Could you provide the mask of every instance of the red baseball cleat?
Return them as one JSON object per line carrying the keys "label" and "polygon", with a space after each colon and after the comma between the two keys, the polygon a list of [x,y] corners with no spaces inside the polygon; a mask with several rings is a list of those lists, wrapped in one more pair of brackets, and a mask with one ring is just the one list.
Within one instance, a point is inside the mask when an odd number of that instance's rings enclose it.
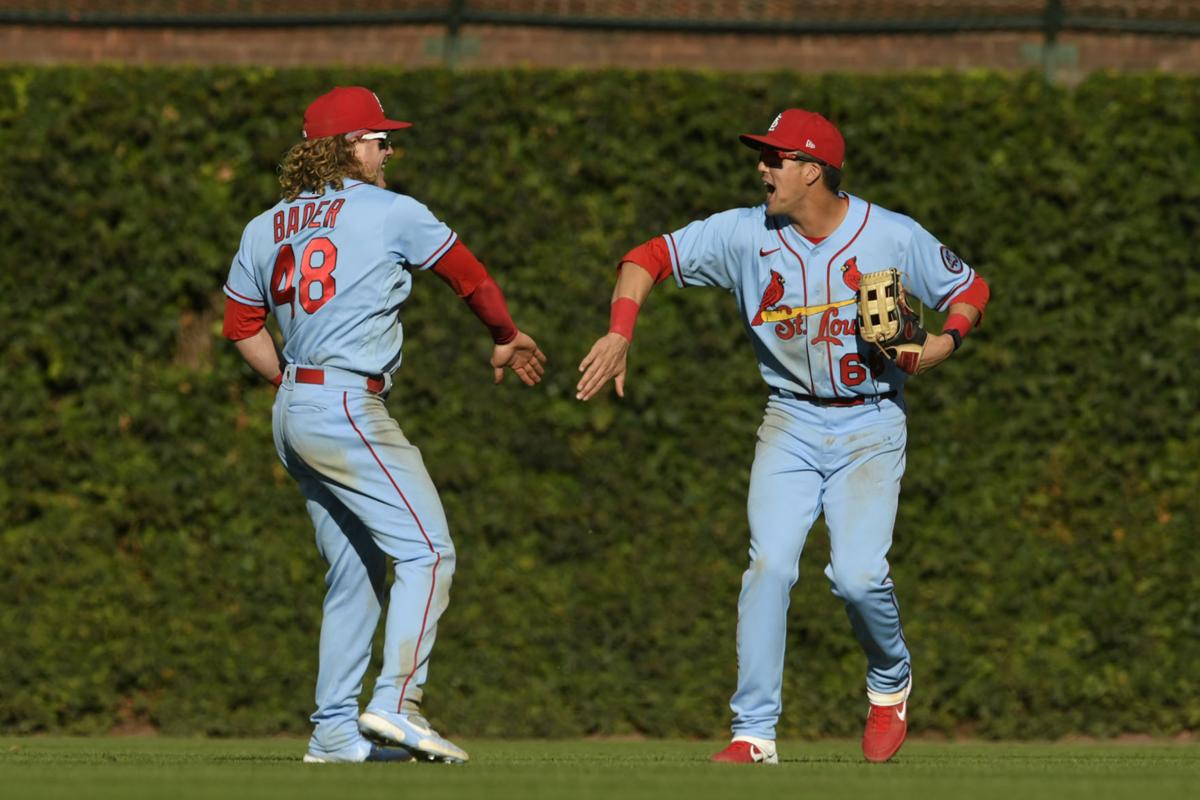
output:
{"label": "red baseball cleat", "polygon": [[749,741],[745,739],[735,739],[724,749],[710,758],[711,762],[720,763],[751,764],[757,763],[770,764],[778,764],[778,756],[773,742],[762,740]]}
{"label": "red baseball cleat", "polygon": [[884,706],[870,704],[862,745],[864,755],[868,761],[879,763],[885,762],[892,758],[901,747],[906,737],[907,729],[907,700],[896,705]]}

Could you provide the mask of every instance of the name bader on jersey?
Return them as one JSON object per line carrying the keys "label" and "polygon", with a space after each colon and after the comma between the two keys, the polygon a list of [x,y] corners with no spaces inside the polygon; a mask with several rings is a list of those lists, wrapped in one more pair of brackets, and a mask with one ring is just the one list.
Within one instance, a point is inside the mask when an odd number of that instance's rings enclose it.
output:
{"label": "name bader on jersey", "polygon": [[338,214],[346,200],[342,198],[334,200],[322,200],[318,203],[307,202],[300,206],[292,206],[287,209],[286,218],[283,209],[274,213],[272,223],[275,244],[277,244],[297,234],[303,229],[333,228],[336,224]]}

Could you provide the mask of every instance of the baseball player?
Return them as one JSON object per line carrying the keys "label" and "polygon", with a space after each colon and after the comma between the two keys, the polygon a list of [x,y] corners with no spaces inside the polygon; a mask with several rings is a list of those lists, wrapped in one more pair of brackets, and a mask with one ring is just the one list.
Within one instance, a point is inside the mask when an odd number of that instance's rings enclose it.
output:
{"label": "baseball player", "polygon": [[[749,487],[750,563],[742,579],[737,628],[738,686],[731,699],[733,741],[712,759],[717,762],[777,764],[776,725],[779,718],[789,593],[798,576],[800,555],[810,527],[822,511],[830,530],[831,556],[825,571],[867,656],[866,685],[869,707],[862,747],[869,761],[886,761],[896,753],[906,736],[911,667],[887,559],[905,462],[906,410],[903,392],[908,373],[929,370],[950,356],[981,319],[990,291],[975,271],[912,219],[840,191],[845,146],[837,127],[820,115],[794,107],[777,116],[765,135],[741,135],[742,142],[758,151],[758,170],[767,196],[764,205],[721,212],[636,247],[622,258],[612,303],[610,329],[581,361],[577,398],[587,401],[613,379],[618,396],[624,395],[628,355],[638,311],[654,285],[672,276],[679,287],[714,286],[732,292],[770,392],[758,439]],[[910,359],[889,358],[859,336],[856,307],[860,282],[866,273],[896,267],[907,289],[932,308],[949,311],[941,336],[909,329],[925,346]]]}
{"label": "baseball player", "polygon": [[[410,444],[383,404],[401,361],[403,333],[398,314],[416,272],[430,270],[447,282],[489,329],[495,343],[490,361],[497,384],[509,368],[528,386],[540,382],[545,357],[534,341],[514,325],[499,287],[454,232],[415,199],[383,189],[383,167],[393,152],[387,135],[411,124],[387,118],[376,95],[363,87],[338,87],[316,99],[304,112],[303,141],[288,151],[281,168],[282,200],[247,224],[227,278],[224,333],[256,371],[279,387],[273,410],[274,441],[279,457],[300,486],[316,531],[317,547],[328,563],[313,730],[304,762],[411,761],[467,762],[468,754],[434,730],[421,713],[422,692],[439,619],[447,605],[456,556],[442,505],[417,448]],[[359,716],[358,700],[384,598],[387,561],[396,564],[387,610],[382,669],[365,712]],[[285,340],[281,361],[263,321],[273,313]]]}

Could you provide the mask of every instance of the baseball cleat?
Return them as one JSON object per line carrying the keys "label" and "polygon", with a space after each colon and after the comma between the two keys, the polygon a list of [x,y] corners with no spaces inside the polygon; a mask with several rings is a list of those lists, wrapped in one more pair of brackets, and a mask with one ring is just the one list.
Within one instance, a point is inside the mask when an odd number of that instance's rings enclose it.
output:
{"label": "baseball cleat", "polygon": [[469,759],[468,754],[434,730],[425,718],[417,714],[398,714],[373,710],[368,710],[359,717],[359,730],[365,737],[378,744],[399,746],[408,751],[419,761],[450,763],[466,763]]}
{"label": "baseball cleat", "polygon": [[404,749],[381,747],[366,741],[361,741],[342,749],[329,753],[315,753],[310,750],[303,756],[303,762],[317,764],[332,763],[395,762],[399,763],[414,762],[413,754]]}
{"label": "baseball cleat", "polygon": [[718,763],[752,764],[757,763],[778,765],[779,761],[775,746],[773,741],[749,737],[735,737],[727,747],[710,758],[711,762]]}
{"label": "baseball cleat", "polygon": [[894,756],[905,740],[907,731],[907,700],[895,705],[885,706],[870,704],[862,745],[864,755],[868,761],[879,763],[886,762]]}

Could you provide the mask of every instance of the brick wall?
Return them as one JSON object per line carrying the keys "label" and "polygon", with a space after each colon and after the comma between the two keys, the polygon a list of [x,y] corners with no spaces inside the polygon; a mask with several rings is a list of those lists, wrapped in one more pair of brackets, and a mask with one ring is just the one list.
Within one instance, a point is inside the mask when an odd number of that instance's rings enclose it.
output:
{"label": "brick wall", "polygon": [[[1045,12],[1048,0],[465,0],[465,9],[512,15],[531,14],[545,17],[740,20],[745,21],[902,19],[960,17],[1039,16]],[[195,18],[229,16],[267,18],[294,15],[330,15],[400,13],[448,10],[453,0],[0,0],[0,11],[23,12],[28,18],[69,15],[78,18],[100,15],[133,18],[144,16]],[[1068,16],[1102,16],[1118,18],[1192,20],[1200,19],[1200,5],[1193,0],[1061,0],[1062,11]]]}
{"label": "brick wall", "polygon": [[445,29],[437,26],[350,26],[283,28],[169,28],[79,27],[0,25],[0,61],[42,64],[69,63],[188,64],[256,64],[286,66],[313,64],[440,64],[440,49],[425,55],[427,43],[439,46]]}
{"label": "brick wall", "polygon": [[[470,68],[496,68],[516,65],[591,68],[608,66],[704,68],[722,70],[772,70],[879,72],[901,69],[1038,68],[1042,38],[1038,33],[966,33],[926,35],[847,35],[799,36],[656,33],[478,25],[462,28],[458,64]],[[283,66],[321,64],[434,66],[442,64],[443,29],[439,26],[389,25],[279,28],[143,28],[0,25],[0,61],[25,63],[260,64]],[[1153,70],[1200,73],[1200,39],[1180,36],[1066,33],[1060,39],[1060,75],[1067,79],[1098,69]]]}

